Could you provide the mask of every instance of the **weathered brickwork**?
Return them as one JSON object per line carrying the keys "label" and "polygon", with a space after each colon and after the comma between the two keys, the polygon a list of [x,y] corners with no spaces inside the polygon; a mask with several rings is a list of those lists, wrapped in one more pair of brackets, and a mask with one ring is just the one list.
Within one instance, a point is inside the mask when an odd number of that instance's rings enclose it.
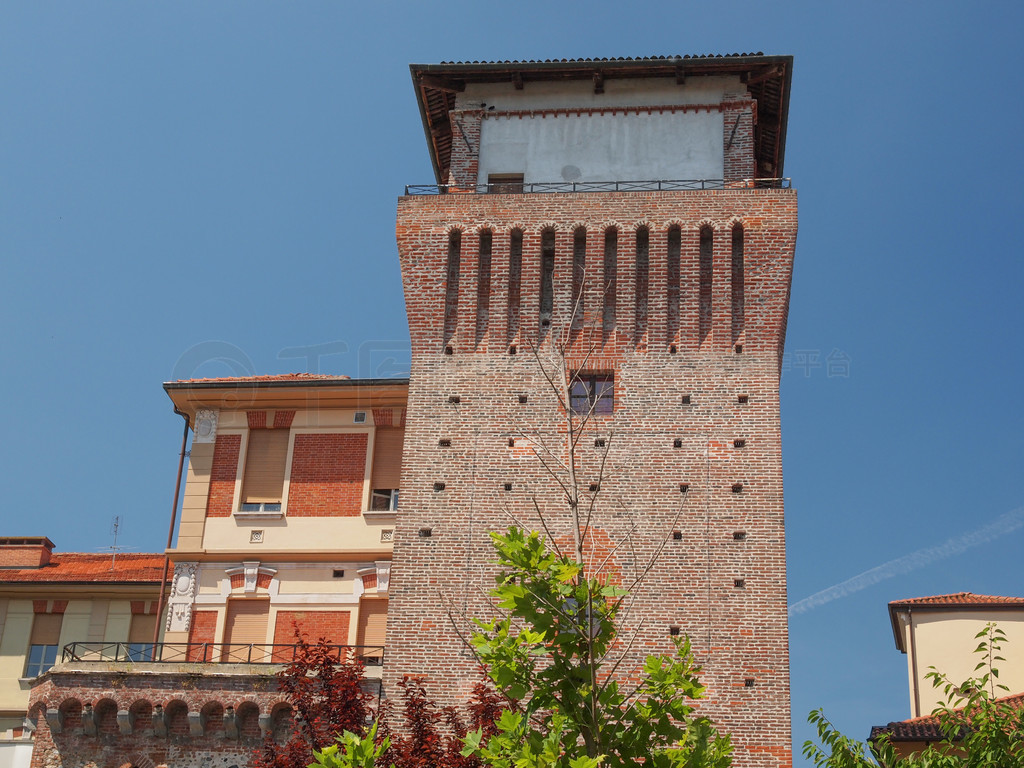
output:
{"label": "weathered brickwork", "polygon": [[252,753],[266,737],[283,737],[289,730],[291,708],[278,691],[273,674],[277,668],[226,665],[210,676],[206,665],[180,665],[171,672],[161,665],[110,665],[103,669],[91,664],[91,670],[52,670],[33,688],[28,713],[36,729],[31,768],[116,768],[125,764],[146,768],[165,765],[175,768],[216,768],[249,764]]}
{"label": "weathered brickwork", "polygon": [[288,516],[293,517],[359,516],[362,511],[362,496],[366,462],[367,440],[366,433],[354,434],[300,434],[295,437],[288,497]]}
{"label": "weathered brickwork", "polygon": [[231,517],[241,444],[241,435],[218,435],[214,449],[207,504],[207,517]]}
{"label": "weathered brickwork", "polygon": [[[393,691],[399,674],[427,674],[438,697],[464,700],[475,678],[472,660],[451,628],[447,611],[483,616],[493,557],[487,533],[515,521],[540,529],[532,504],[536,499],[555,538],[571,537],[564,497],[529,447],[535,441],[563,456],[564,418],[541,370],[580,369],[614,376],[614,413],[591,420],[580,460],[583,491],[599,494],[594,525],[608,543],[631,539],[613,558],[620,577],[631,580],[664,544],[655,566],[641,583],[631,625],[644,618],[633,661],[651,652],[669,650],[672,627],[691,637],[709,690],[703,709],[733,735],[739,766],[785,766],[791,763],[785,556],[778,387],[796,232],[796,193],[790,190],[733,189],[717,191],[404,197],[399,202],[397,234],[412,344],[412,374],[390,603],[385,684]],[[479,232],[491,232],[488,319],[482,334],[476,309]],[[554,280],[550,326],[541,325],[541,248],[545,230],[554,230]],[[459,231],[460,261],[456,316],[444,341],[450,232]],[[585,229],[583,322],[571,328],[574,251]],[[565,360],[544,350],[549,338],[571,338]],[[647,233],[646,270],[637,271],[638,230]],[[739,110],[738,140],[747,141],[749,110]],[[617,238],[616,259],[605,258],[608,230]],[[701,230],[712,234],[701,272]],[[520,266],[509,259],[519,232],[522,239]],[[707,289],[702,333],[701,285]],[[742,243],[742,260],[734,259],[734,242]],[[742,280],[737,281],[733,264],[742,264]]]}

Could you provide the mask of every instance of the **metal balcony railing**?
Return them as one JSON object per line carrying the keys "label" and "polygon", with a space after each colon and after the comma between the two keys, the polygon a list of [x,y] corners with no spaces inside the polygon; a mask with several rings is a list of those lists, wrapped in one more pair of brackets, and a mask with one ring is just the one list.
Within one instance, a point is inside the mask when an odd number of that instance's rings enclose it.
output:
{"label": "metal balcony railing", "polygon": [[728,181],[721,179],[675,180],[545,182],[503,182],[465,186],[452,184],[438,185],[405,185],[405,196],[452,194],[513,194],[536,193],[605,192],[636,191],[680,191],[693,190],[788,189],[792,188],[791,178],[758,178]]}
{"label": "metal balcony railing", "polygon": [[[62,663],[75,662],[125,662],[148,663],[212,663],[287,664],[295,660],[299,646],[295,644],[154,643],[120,643],[73,642],[63,647]],[[330,647],[340,661],[360,661],[367,667],[383,665],[384,646],[363,646],[334,645]]]}

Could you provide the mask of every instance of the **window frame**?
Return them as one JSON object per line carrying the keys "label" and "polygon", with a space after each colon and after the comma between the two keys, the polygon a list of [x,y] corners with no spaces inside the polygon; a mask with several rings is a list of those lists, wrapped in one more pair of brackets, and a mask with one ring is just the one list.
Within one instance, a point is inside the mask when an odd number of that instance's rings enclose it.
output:
{"label": "window frame", "polygon": [[[571,412],[577,416],[588,418],[592,416],[606,417],[614,414],[616,401],[615,394],[615,376],[613,371],[587,371],[572,372],[569,382],[569,407]],[[576,392],[581,385],[585,391]]]}
{"label": "window frame", "polygon": [[[48,644],[30,644],[26,658],[24,673],[24,678],[35,679],[50,670],[57,662],[57,656],[60,651],[59,643],[54,645]],[[37,660],[33,660],[33,653],[40,648],[40,658]],[[47,663],[47,652],[52,649],[52,659]]]}

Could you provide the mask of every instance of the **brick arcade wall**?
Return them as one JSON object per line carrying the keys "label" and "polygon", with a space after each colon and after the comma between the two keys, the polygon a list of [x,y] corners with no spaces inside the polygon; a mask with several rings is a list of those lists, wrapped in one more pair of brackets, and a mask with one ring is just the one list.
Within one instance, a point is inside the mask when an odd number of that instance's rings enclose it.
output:
{"label": "brick arcade wall", "polygon": [[31,768],[116,768],[126,764],[147,768],[164,765],[174,768],[224,768],[247,765],[267,734],[285,735],[291,711],[270,675],[240,666],[205,677],[198,666],[193,672],[150,669],[140,674],[130,674],[127,670],[65,671],[52,670],[32,691],[28,714],[36,728]]}
{"label": "brick arcade wall", "polygon": [[[778,383],[796,232],[796,193],[789,190],[729,190],[725,191],[408,197],[400,199],[397,234],[413,351],[408,420],[391,584],[385,685],[392,691],[401,674],[426,674],[440,699],[464,700],[475,677],[472,660],[450,627],[447,612],[484,616],[493,558],[487,534],[514,519],[539,530],[531,505],[536,500],[556,538],[572,536],[563,496],[528,448],[530,440],[541,440],[558,454],[564,421],[540,368],[580,367],[614,373],[615,414],[593,420],[580,459],[583,490],[596,481],[603,453],[608,452],[594,523],[599,538],[631,544],[617,552],[614,565],[627,578],[637,573],[667,539],[664,550],[640,587],[631,625],[644,618],[633,659],[670,648],[671,627],[691,636],[709,692],[703,709],[734,737],[738,766],[785,766],[791,763],[786,585]],[[555,228],[554,310],[549,335],[566,333],[571,303],[574,230],[586,228],[586,322],[607,327],[577,334],[567,360],[530,353],[542,338],[539,311],[541,230]],[[476,274],[478,230],[493,229],[487,329],[479,341]],[[618,228],[614,323],[603,323],[605,229]],[[738,338],[733,322],[732,226],[743,223],[743,328]],[[711,298],[705,338],[700,334],[700,229],[713,228],[713,267],[702,276]],[[510,314],[509,255],[512,229],[523,231],[520,310]],[[669,318],[668,231],[680,227],[678,320]],[[454,226],[462,232],[458,295],[446,295],[448,232]],[[636,227],[649,229],[648,295],[637,301]],[[444,307],[455,302],[458,314],[444,347]],[[429,539],[417,535],[424,526],[433,529]]]}

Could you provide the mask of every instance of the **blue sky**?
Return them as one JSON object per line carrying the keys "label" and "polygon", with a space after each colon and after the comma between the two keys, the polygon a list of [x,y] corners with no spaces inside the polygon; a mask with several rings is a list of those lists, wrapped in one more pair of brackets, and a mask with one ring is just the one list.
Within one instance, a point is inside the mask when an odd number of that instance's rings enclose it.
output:
{"label": "blue sky", "polygon": [[121,542],[134,550],[158,550],[166,537],[181,426],[159,384],[182,376],[308,370],[364,376],[395,375],[407,367],[408,342],[394,238],[395,201],[406,183],[431,183],[432,173],[407,69],[409,62],[759,52],[795,55],[786,168],[800,194],[800,226],[782,395],[790,596],[793,603],[920,549],[930,553],[856,583],[863,588],[792,616],[791,633],[795,743],[806,739],[805,712],[820,705],[847,732],[864,738],[870,726],[909,715],[905,659],[894,647],[886,612],[889,599],[957,591],[1022,595],[1022,353],[1020,212],[1024,206],[1024,151],[1021,140],[1024,7],[1017,3],[734,3],[345,2],[3,3],[0,12],[0,308],[2,357],[4,535],[48,535],[64,550],[96,550],[110,544],[111,517],[123,518]]}

